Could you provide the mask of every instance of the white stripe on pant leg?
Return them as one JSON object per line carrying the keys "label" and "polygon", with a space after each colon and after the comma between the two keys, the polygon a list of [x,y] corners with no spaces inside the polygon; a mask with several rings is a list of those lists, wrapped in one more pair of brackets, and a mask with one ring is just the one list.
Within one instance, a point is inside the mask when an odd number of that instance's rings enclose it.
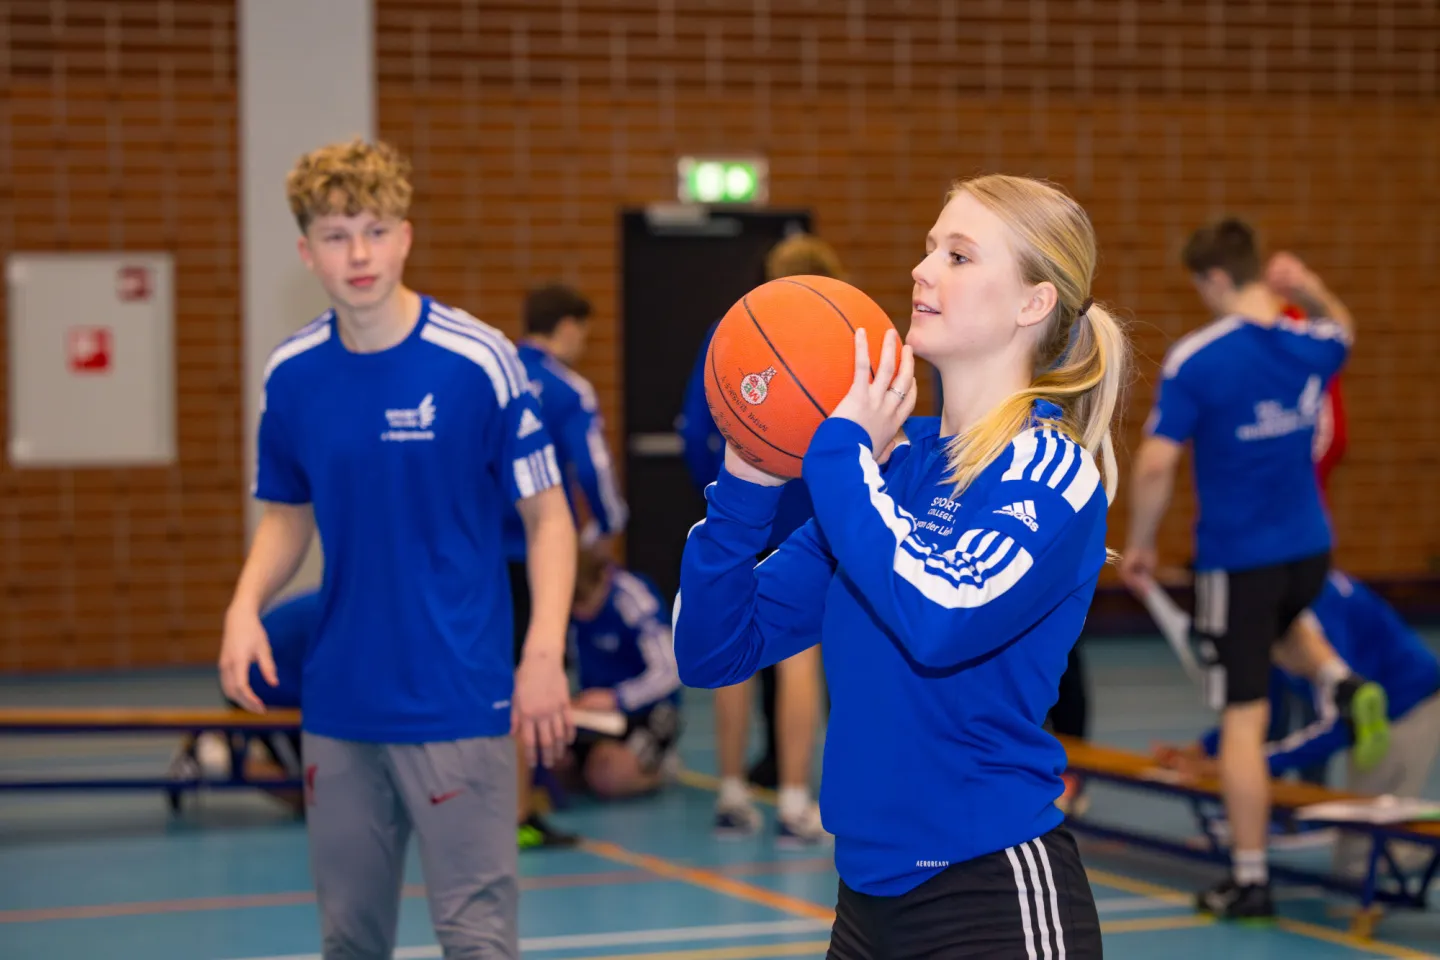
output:
{"label": "white stripe on pant leg", "polygon": [[1228,573],[1224,570],[1217,570],[1214,574],[1215,580],[1213,592],[1214,596],[1213,622],[1217,623],[1212,633],[1217,636],[1228,635]]}
{"label": "white stripe on pant leg", "polygon": [[1201,572],[1196,575],[1194,583],[1195,591],[1194,603],[1195,607],[1195,613],[1193,626],[1196,631],[1202,634],[1211,634],[1208,601],[1210,576],[1209,572]]}
{"label": "white stripe on pant leg", "polygon": [[1026,884],[1019,860],[1015,853],[1013,848],[1006,848],[1005,852],[1011,863],[1017,887],[1018,899],[1021,913],[1028,960],[1037,960],[1029,911],[1029,900],[1027,894]]}
{"label": "white stripe on pant leg", "polygon": [[1066,952],[1058,907],[1058,895],[1053,876],[1047,850],[1043,842],[1043,838],[1038,838],[1034,841],[1042,863],[1047,883],[1050,889],[1050,899],[1051,913],[1054,925],[1057,951],[1057,960],[1065,960]]}
{"label": "white stripe on pant leg", "polygon": [[1021,844],[1020,849],[1028,869],[1028,875],[1031,879],[1033,890],[1032,896],[1036,915],[1040,942],[1044,960],[1052,960],[1049,934],[1044,889],[1040,877],[1040,873],[1028,844]]}

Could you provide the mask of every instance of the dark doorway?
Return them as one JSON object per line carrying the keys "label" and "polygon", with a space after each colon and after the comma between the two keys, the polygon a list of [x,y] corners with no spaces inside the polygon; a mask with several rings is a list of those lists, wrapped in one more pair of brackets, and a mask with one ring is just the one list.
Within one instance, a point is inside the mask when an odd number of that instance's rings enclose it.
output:
{"label": "dark doorway", "polygon": [[809,211],[750,211],[719,208],[658,206],[643,210],[623,210],[620,217],[621,253],[620,329],[623,342],[621,377],[625,430],[624,445],[626,488],[631,515],[626,539],[628,567],[651,577],[668,598],[678,590],[680,561],[687,532],[704,514],[704,501],[686,469],[676,428],[686,384],[707,331],[744,294],[764,281],[764,257],[788,233],[813,230]]}

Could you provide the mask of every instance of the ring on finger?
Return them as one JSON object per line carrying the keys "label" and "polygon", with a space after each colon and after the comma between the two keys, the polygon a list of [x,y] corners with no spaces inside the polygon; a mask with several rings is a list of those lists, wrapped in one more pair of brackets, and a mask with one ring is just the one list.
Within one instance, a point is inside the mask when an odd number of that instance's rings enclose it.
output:
{"label": "ring on finger", "polygon": [[887,392],[895,394],[902,402],[906,395],[905,391],[898,390],[892,386],[893,387],[887,388]]}

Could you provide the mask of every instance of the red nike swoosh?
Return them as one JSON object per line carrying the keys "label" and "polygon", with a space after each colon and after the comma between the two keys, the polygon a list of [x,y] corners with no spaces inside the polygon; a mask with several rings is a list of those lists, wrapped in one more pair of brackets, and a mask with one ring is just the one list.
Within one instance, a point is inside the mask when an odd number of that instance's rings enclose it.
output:
{"label": "red nike swoosh", "polygon": [[461,794],[463,791],[459,790],[456,790],[438,795],[432,795],[430,799],[432,805],[439,805]]}

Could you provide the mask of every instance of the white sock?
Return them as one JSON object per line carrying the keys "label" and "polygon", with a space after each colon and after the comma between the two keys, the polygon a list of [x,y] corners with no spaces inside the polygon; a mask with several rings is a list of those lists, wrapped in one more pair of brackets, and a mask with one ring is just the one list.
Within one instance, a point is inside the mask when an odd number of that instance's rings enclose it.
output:
{"label": "white sock", "polygon": [[811,800],[809,789],[805,786],[784,786],[779,791],[777,808],[779,817],[784,820],[791,820],[802,816],[810,806]]}
{"label": "white sock", "polygon": [[1352,671],[1344,660],[1337,657],[1322,664],[1316,675],[1316,681],[1321,685],[1327,688],[1332,688],[1352,675]]}
{"label": "white sock", "polygon": [[726,807],[743,805],[749,802],[749,793],[744,781],[738,777],[723,777],[721,783],[719,798],[720,805]]}
{"label": "white sock", "polygon": [[1232,854],[1233,874],[1236,883],[1241,886],[1264,884],[1268,882],[1268,872],[1266,850],[1250,851],[1237,850]]}

